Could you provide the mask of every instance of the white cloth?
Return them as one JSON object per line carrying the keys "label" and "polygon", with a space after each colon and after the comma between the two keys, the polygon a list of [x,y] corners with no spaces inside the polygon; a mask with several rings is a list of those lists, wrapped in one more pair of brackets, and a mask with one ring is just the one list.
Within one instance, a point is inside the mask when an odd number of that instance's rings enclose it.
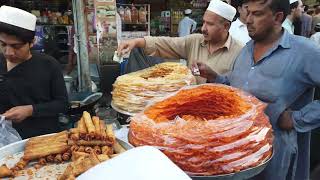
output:
{"label": "white cloth", "polygon": [[231,26],[229,30],[230,35],[235,39],[240,42],[244,45],[249,41],[251,40],[251,39],[248,33],[247,26],[243,23],[241,22],[239,18],[236,21],[232,22]]}
{"label": "white cloth", "polygon": [[282,23],[282,27],[286,29],[290,34],[294,34],[294,26],[292,21],[287,18],[286,18],[284,22]]}
{"label": "white cloth", "polygon": [[133,148],[107,161],[101,163],[90,169],[78,177],[77,180],[104,180],[108,179],[117,180],[191,180],[191,178],[168,158],[168,157],[159,150],[154,147],[148,146],[143,146],[141,147]]}
{"label": "white cloth", "polygon": [[207,9],[207,10],[212,12],[232,22],[236,13],[236,9],[232,6],[220,0],[211,0],[209,5]]}
{"label": "white cloth", "polygon": [[181,37],[191,34],[191,32],[195,31],[197,23],[192,19],[191,18],[186,16],[187,17],[185,17],[179,22],[178,31],[179,37]]}
{"label": "white cloth", "polygon": [[0,22],[15,26],[32,31],[35,31],[36,25],[36,16],[26,11],[16,8],[4,5],[0,7]]}
{"label": "white cloth", "polygon": [[317,32],[311,36],[310,39],[313,41],[320,47],[320,32]]}
{"label": "white cloth", "polygon": [[289,3],[291,4],[297,2],[299,0],[290,0]]}
{"label": "white cloth", "polygon": [[191,14],[192,12],[192,10],[191,9],[187,9],[183,12],[186,14]]}

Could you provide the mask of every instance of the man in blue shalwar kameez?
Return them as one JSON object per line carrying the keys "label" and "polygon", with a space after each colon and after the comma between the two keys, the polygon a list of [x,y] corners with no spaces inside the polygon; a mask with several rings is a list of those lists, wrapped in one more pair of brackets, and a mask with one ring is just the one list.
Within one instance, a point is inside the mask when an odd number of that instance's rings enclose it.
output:
{"label": "man in blue shalwar kameez", "polygon": [[316,86],[320,86],[320,49],[308,39],[289,34],[281,25],[289,11],[289,0],[248,0],[248,10],[247,25],[249,34],[252,39],[242,50],[240,54],[237,58],[233,70],[229,74],[224,76],[218,75],[207,66],[201,63],[197,63],[201,74],[209,82],[224,83],[244,90],[249,92],[268,104],[266,111],[274,130],[274,155],[272,160],[263,172],[253,179],[260,179],[281,180],[288,179],[305,180],[309,179],[310,143],[310,131],[320,126],[320,101],[313,101],[313,91]]}

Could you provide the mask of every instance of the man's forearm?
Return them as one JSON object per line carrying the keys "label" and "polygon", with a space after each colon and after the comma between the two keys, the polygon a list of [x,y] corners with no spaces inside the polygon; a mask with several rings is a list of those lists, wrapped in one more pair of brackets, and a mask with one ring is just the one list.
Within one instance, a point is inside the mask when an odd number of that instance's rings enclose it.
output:
{"label": "man's forearm", "polygon": [[141,48],[145,48],[146,44],[146,42],[144,38],[136,38],[138,39],[134,39],[136,46],[136,47]]}

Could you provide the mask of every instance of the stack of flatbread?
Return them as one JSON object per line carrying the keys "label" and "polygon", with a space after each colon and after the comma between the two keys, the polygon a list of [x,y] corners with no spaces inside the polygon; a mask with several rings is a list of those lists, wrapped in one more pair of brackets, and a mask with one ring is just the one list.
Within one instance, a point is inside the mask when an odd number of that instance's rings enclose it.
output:
{"label": "stack of flatbread", "polygon": [[179,63],[169,62],[165,62],[143,70],[131,73],[118,77],[116,81],[113,85],[112,100],[112,106],[117,110],[123,113],[128,114],[134,114],[142,111],[148,104],[152,103],[155,99],[165,97],[170,93],[175,92],[185,86],[195,84],[195,78],[187,67]]}

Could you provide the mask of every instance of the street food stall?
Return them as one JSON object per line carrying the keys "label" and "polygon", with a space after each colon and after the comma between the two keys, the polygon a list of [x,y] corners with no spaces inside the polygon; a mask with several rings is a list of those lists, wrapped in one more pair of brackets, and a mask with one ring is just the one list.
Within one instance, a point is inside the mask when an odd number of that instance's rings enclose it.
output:
{"label": "street food stall", "polygon": [[[41,179],[47,177],[51,178],[66,179],[78,176],[94,166],[117,156],[129,149],[141,146],[152,146],[158,149],[193,179],[245,179],[256,175],[264,169],[272,157],[272,145],[273,137],[271,125],[264,111],[266,104],[249,94],[239,89],[221,85],[210,84],[198,85],[190,85],[186,84],[182,87],[161,97],[155,97],[147,103],[146,108],[137,112],[130,117],[130,128],[125,127],[114,131],[111,124],[107,124],[97,116],[84,111],[77,125],[73,128],[59,133],[32,138],[15,143],[0,149],[0,156],[1,162],[0,177],[33,177]],[[170,68],[181,65],[171,63],[166,63],[140,72],[129,74],[130,76],[124,78],[143,78],[145,82],[139,85],[138,92],[146,93],[143,89],[150,87],[158,88],[155,84],[173,81],[178,82],[186,78],[186,74],[190,73],[189,69]],[[132,104],[127,106],[121,106],[122,110],[136,110]],[[123,89],[135,89],[137,84],[130,84]],[[113,96],[122,96],[120,91]],[[122,131],[121,135],[116,133]],[[117,79],[121,80],[121,76]]]}

